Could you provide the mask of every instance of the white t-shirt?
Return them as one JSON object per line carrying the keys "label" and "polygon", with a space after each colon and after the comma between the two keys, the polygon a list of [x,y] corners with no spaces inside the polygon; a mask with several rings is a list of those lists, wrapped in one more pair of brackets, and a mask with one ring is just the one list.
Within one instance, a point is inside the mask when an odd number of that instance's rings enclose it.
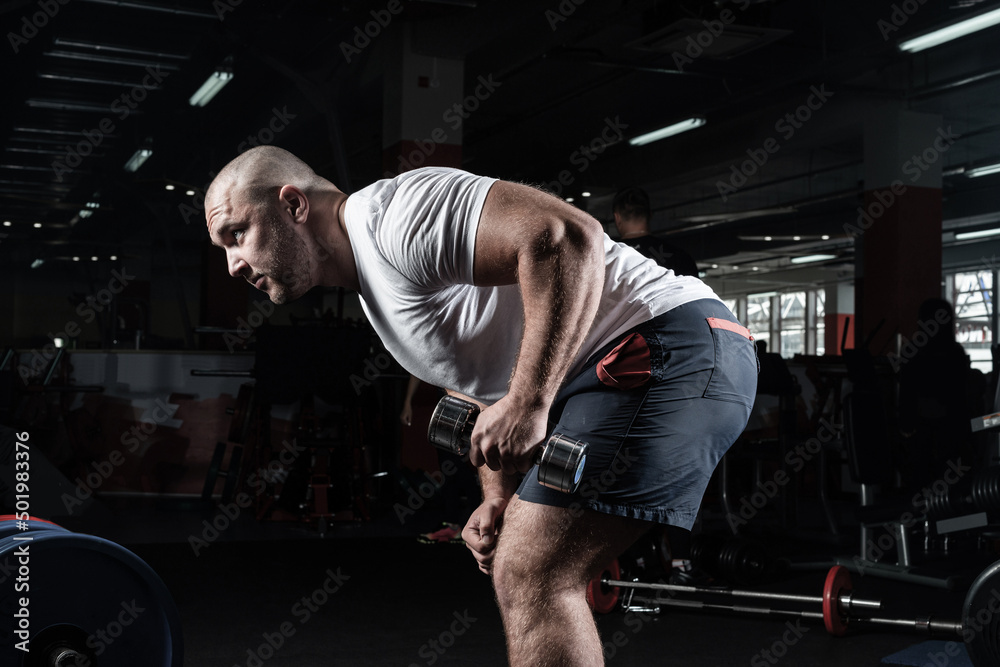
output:
{"label": "white t-shirt", "polygon": [[[429,384],[454,390],[489,405],[505,395],[517,356],[523,328],[523,309],[519,286],[478,287],[473,284],[473,265],[477,227],[486,197],[495,180],[448,168],[429,167],[410,171],[392,179],[381,180],[350,196],[345,204],[345,221],[357,265],[362,308],[388,351],[409,372]],[[595,320],[567,377],[574,377],[593,353],[624,331],[684,303],[704,298],[719,298],[698,278],[676,275],[630,248],[605,236],[605,285]]]}

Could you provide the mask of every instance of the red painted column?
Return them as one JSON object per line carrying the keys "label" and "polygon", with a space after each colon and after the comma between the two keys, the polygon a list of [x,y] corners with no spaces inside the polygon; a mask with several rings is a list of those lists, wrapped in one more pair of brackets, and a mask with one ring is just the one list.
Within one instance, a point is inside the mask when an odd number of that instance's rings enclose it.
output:
{"label": "red painted column", "polygon": [[[826,355],[841,355],[844,349],[852,349],[854,345],[854,291],[853,284],[837,283],[825,285],[824,324],[824,347]],[[848,333],[845,338],[845,328]]]}
{"label": "red painted column", "polygon": [[383,87],[383,176],[388,177],[423,166],[439,166],[460,167],[462,158],[462,126],[471,111],[463,93],[464,62],[458,59],[436,57],[413,52],[411,31],[419,28],[406,25],[389,37]]}
{"label": "red painted column", "polygon": [[856,343],[859,347],[871,336],[869,351],[877,355],[895,351],[896,334],[909,338],[917,329],[917,314],[920,303],[928,298],[941,296],[942,166],[955,137],[939,116],[896,110],[868,119],[865,128],[865,189],[862,206],[857,209],[855,224],[846,226],[859,240],[858,274],[855,287]]}

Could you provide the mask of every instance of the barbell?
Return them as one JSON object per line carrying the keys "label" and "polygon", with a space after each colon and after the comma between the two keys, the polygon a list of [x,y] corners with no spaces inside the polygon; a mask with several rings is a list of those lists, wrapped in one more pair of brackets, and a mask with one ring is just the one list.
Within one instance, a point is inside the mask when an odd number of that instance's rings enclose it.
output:
{"label": "barbell", "polygon": [[73,533],[53,523],[33,518],[22,522],[7,514],[0,517],[0,615],[0,664],[39,667],[181,667],[184,659],[179,616],[167,588],[155,572],[135,554],[115,543],[98,537]]}
{"label": "barbell", "polygon": [[[834,636],[844,636],[852,624],[887,626],[941,636],[948,636],[963,641],[974,664],[983,667],[1000,665],[1000,561],[995,562],[977,576],[965,597],[961,620],[944,620],[930,616],[910,619],[890,618],[871,615],[881,610],[881,600],[862,598],[855,595],[849,570],[839,565],[832,567],[827,574],[821,596],[802,595],[773,592],[677,585],[623,580],[616,559],[588,584],[587,597],[592,609],[598,613],[609,613],[617,604],[621,589],[656,591],[655,598],[633,598],[631,594],[628,600],[658,606],[759,615],[792,617],[821,620],[828,633]],[[818,605],[820,609],[790,609],[748,605],[728,604],[697,599],[675,599],[672,595],[692,594],[749,600]],[[660,594],[669,592],[670,598]]]}

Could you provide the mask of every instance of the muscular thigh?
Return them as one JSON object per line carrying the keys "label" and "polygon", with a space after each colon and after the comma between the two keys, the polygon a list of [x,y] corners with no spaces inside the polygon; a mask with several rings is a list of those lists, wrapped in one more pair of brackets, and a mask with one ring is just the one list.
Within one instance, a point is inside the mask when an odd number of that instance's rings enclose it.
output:
{"label": "muscular thigh", "polygon": [[587,581],[647,531],[652,524],[644,521],[600,513],[577,506],[559,507],[524,501],[515,496],[505,512],[503,528],[497,547],[497,566],[520,578],[572,585]]}

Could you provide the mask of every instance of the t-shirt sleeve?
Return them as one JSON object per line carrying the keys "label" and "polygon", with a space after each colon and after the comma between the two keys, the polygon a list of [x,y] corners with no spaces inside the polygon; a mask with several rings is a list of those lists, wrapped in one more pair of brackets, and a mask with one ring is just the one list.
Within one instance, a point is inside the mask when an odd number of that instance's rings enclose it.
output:
{"label": "t-shirt sleeve", "polygon": [[495,179],[476,176],[460,170],[441,168],[427,168],[405,173],[398,178],[395,189],[385,208],[375,236],[375,241],[386,260],[403,276],[416,285],[437,288],[447,285],[473,283],[475,240],[481,213],[486,196]]}

